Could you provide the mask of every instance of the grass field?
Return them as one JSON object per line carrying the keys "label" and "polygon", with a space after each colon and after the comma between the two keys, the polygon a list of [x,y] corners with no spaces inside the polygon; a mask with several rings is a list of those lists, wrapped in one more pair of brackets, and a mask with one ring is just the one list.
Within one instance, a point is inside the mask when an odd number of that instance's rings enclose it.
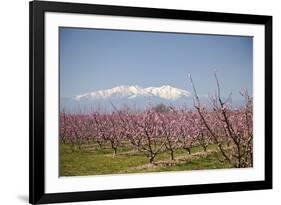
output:
{"label": "grass field", "polygon": [[154,164],[149,163],[147,158],[142,154],[126,147],[119,148],[117,155],[113,156],[111,149],[100,149],[94,144],[83,145],[81,149],[76,148],[74,149],[68,144],[60,144],[60,176],[74,176],[97,175],[131,173],[157,172],[166,171],[177,171],[190,170],[209,169],[230,168],[230,164],[219,162],[215,156],[216,148],[214,145],[210,145],[205,153],[201,147],[196,147],[192,149],[192,153],[189,155],[184,149],[178,149],[175,153],[175,160],[170,160],[170,155],[166,152],[161,153],[157,156]]}

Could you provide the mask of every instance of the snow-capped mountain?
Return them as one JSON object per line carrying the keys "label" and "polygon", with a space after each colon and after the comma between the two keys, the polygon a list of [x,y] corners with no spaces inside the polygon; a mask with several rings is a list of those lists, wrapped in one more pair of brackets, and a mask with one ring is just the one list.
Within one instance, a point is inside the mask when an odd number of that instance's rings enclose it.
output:
{"label": "snow-capped mountain", "polygon": [[[112,111],[116,108],[120,109],[125,108],[130,108],[138,110],[142,110],[147,108],[149,106],[155,106],[159,104],[164,104],[169,106],[193,108],[194,106],[192,95],[189,91],[173,87],[168,85],[164,85],[160,87],[150,87],[144,88],[137,86],[120,86],[114,87],[110,89],[98,90],[74,96],[74,97],[65,97],[60,98],[60,109],[72,112],[80,111],[84,111],[86,112],[95,110]],[[208,97],[201,95],[200,100],[201,104],[209,105]],[[240,101],[233,101],[233,105],[239,106],[243,103]]]}
{"label": "snow-capped mountain", "polygon": [[75,100],[79,101],[88,100],[108,99],[117,98],[121,98],[132,99],[142,97],[155,97],[160,98],[166,100],[176,100],[183,97],[190,97],[191,93],[188,91],[181,89],[176,88],[168,85],[163,85],[165,86],[157,87],[151,87],[143,88],[139,86],[120,86],[109,89],[95,91],[75,96]]}
{"label": "snow-capped mountain", "polygon": [[114,109],[113,105],[118,108],[126,107],[130,107],[136,109],[145,109],[149,105],[165,104],[168,105],[192,105],[192,96],[189,91],[177,88],[168,85],[164,85],[160,87],[149,87],[143,88],[139,86],[120,86],[114,87],[110,89],[98,90],[66,98],[60,98],[60,109],[67,110],[75,112],[77,110],[83,110],[85,111],[99,109],[110,111]]}

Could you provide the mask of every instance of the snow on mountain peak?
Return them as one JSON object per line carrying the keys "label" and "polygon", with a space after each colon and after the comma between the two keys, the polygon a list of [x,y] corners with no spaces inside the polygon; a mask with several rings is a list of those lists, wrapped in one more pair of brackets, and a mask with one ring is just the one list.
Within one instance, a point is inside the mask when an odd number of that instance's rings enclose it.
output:
{"label": "snow on mountain peak", "polygon": [[75,100],[79,101],[84,99],[88,100],[93,99],[103,99],[115,97],[125,97],[129,99],[132,99],[138,97],[159,97],[168,100],[175,100],[181,97],[187,97],[192,96],[190,92],[185,90],[176,88],[168,85],[164,85],[160,87],[153,87],[141,88],[140,86],[134,85],[136,86],[120,86],[114,87],[110,89],[100,90],[87,93],[75,96]]}

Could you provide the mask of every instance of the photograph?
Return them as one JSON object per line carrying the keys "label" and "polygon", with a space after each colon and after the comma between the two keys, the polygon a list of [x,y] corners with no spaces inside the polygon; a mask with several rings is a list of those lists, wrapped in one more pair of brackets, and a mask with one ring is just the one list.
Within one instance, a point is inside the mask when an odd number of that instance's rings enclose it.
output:
{"label": "photograph", "polygon": [[253,168],[253,143],[255,139],[253,135],[253,36],[239,35],[219,35],[204,33],[186,33],[132,30],[73,27],[62,27],[58,29],[59,35],[59,176],[68,177],[72,176],[111,175],[160,172],[175,172],[218,169],[236,169]]}
{"label": "photograph", "polygon": [[235,13],[224,11],[175,9],[156,7],[143,7],[62,2],[32,1],[29,5],[29,101],[29,202],[33,204],[106,200],[151,197],[272,189],[272,153],[272,16],[247,12]]}

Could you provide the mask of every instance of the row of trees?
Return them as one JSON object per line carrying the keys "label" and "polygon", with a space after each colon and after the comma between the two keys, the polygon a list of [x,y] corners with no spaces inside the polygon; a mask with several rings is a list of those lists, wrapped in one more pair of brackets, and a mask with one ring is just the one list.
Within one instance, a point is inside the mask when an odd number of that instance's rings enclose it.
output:
{"label": "row of trees", "polygon": [[216,144],[221,154],[217,158],[222,161],[227,161],[236,167],[243,167],[252,165],[252,120],[251,103],[246,106],[239,109],[231,109],[225,105],[221,108],[211,111],[198,107],[198,112],[190,110],[180,110],[172,109],[168,112],[159,112],[154,109],[148,109],[142,112],[135,113],[127,110],[105,113],[93,112],[89,114],[82,114],[60,113],[60,138],[63,143],[69,143],[80,148],[83,144],[95,142],[102,149],[106,144],[110,144],[114,154],[117,154],[119,148],[124,141],[131,146],[137,151],[142,153],[148,158],[150,163],[153,163],[155,158],[160,152],[165,151],[169,152],[172,160],[174,159],[174,152],[180,148],[184,149],[190,154],[193,146],[201,146],[206,151],[209,144]]}
{"label": "row of trees", "polygon": [[190,154],[193,146],[201,146],[206,151],[209,144],[215,144],[218,150],[217,157],[221,162],[228,162],[234,167],[248,167],[253,166],[253,125],[252,121],[253,115],[253,105],[252,98],[248,95],[247,91],[240,93],[245,100],[245,105],[238,108],[233,108],[229,103],[231,95],[223,101],[220,95],[220,84],[215,73],[215,77],[217,84],[217,93],[211,98],[211,106],[207,107],[202,105],[196,91],[192,78],[190,77],[194,93],[194,110],[189,109],[177,109],[173,107],[166,107],[162,105],[157,107],[151,107],[143,111],[139,112],[128,109],[119,110],[115,108],[115,112],[109,113],[94,112],[87,114],[60,113],[60,138],[62,143],[69,143],[80,148],[82,144],[94,142],[98,144],[101,149],[107,144],[110,144],[114,154],[117,154],[119,147],[125,142],[131,146],[137,151],[143,153],[148,159],[150,163],[154,162],[155,158],[159,153],[164,151],[169,152],[172,161],[174,158],[174,154],[177,149],[184,149]]}

